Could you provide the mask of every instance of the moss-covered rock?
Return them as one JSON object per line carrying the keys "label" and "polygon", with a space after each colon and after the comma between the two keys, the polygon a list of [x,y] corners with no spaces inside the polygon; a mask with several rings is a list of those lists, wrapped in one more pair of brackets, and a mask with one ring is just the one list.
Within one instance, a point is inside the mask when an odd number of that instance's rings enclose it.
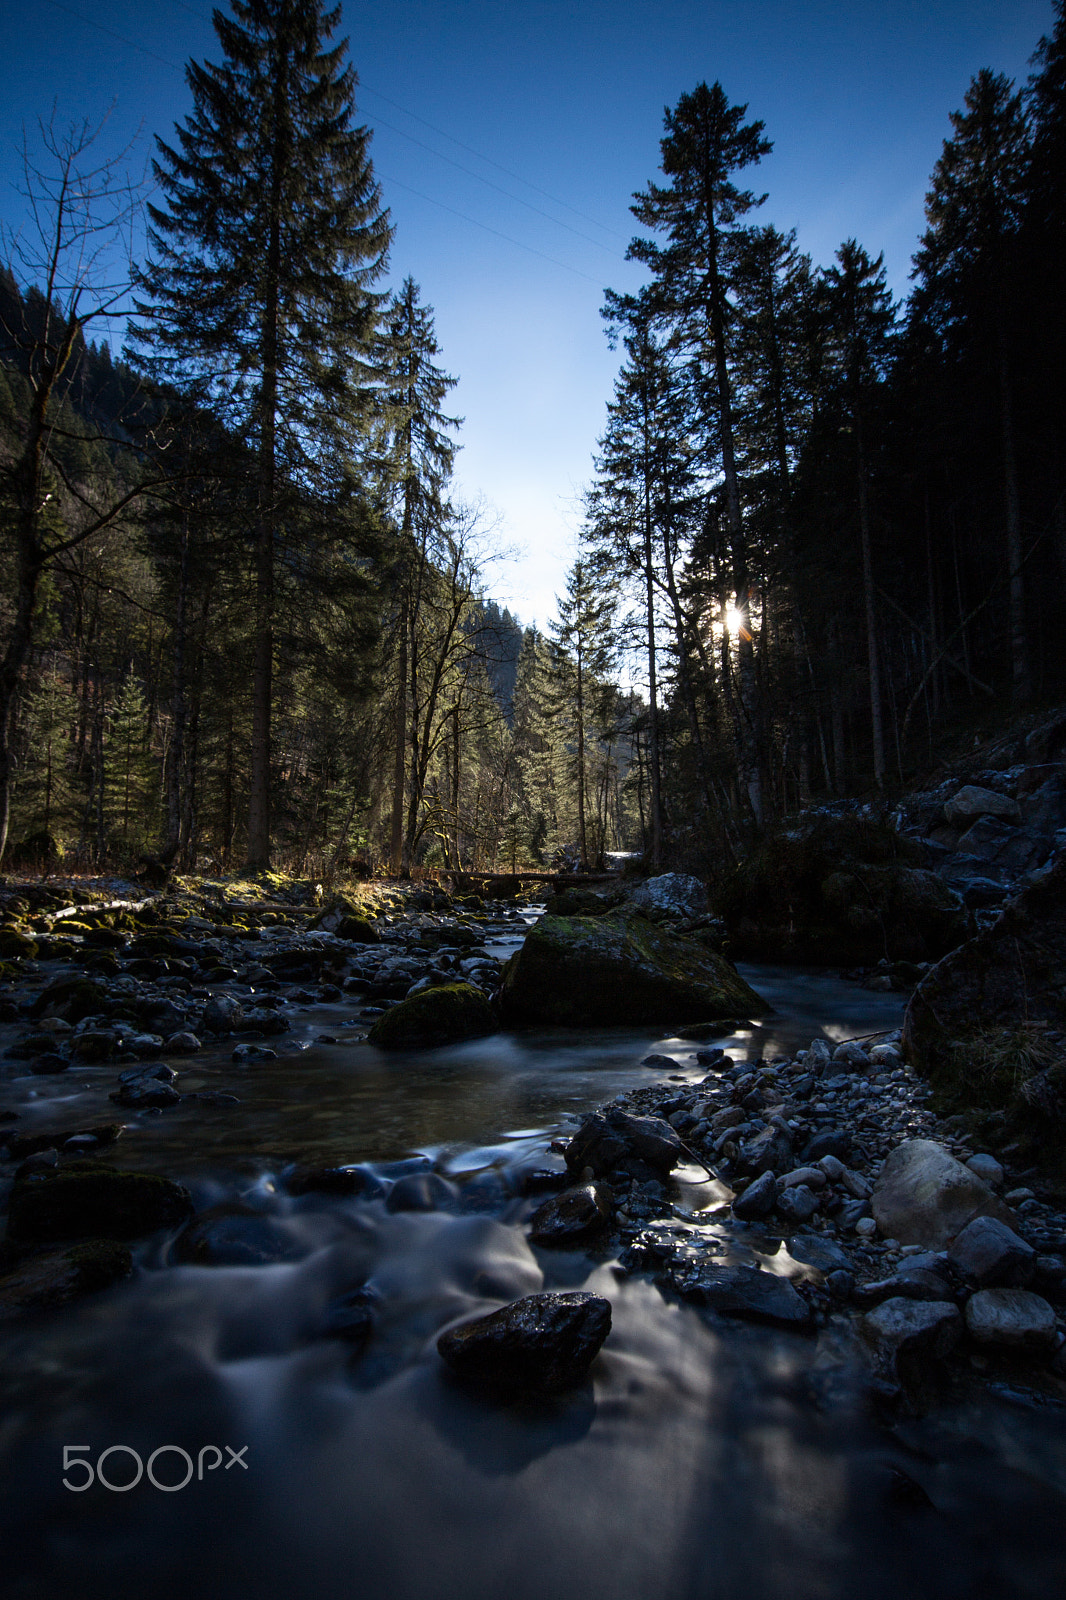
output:
{"label": "moss-covered rock", "polygon": [[49,1013],[75,1025],[88,1016],[109,1014],[111,1008],[108,992],[102,983],[80,976],[55,980],[35,1000],[29,1014],[35,1018]]}
{"label": "moss-covered rock", "polygon": [[162,1176],[122,1171],[92,1162],[75,1162],[44,1175],[22,1178],[13,1185],[9,1205],[8,1236],[17,1242],[46,1243],[67,1239],[108,1238],[129,1239],[183,1223],[193,1210],[189,1189]]}
{"label": "moss-covered rock", "polygon": [[500,999],[505,1021],[570,1025],[639,1024],[664,1021],[690,1022],[719,1017],[752,1016],[766,1011],[769,1005],[746,984],[727,960],[688,938],[666,931],[638,915],[540,919],[505,969]]}
{"label": "moss-covered rock", "polygon": [[365,944],[380,942],[380,936],[376,928],[364,915],[350,914],[341,918],[334,931],[337,938],[347,941]]}
{"label": "moss-covered rock", "polygon": [[809,818],[796,827],[769,835],[732,875],[719,894],[716,908],[728,926],[731,954],[747,959],[872,964],[883,958],[914,961],[936,960],[963,941],[973,929],[959,895],[935,874],[919,866],[916,845],[885,822],[857,815],[836,816],[825,813]]}
{"label": "moss-covered rock", "polygon": [[25,933],[10,927],[0,928],[0,958],[5,960],[34,959],[38,953],[38,943]]}
{"label": "moss-covered rock", "polygon": [[68,1249],[34,1254],[20,1261],[0,1279],[0,1321],[28,1313],[52,1310],[86,1294],[98,1291],[130,1275],[132,1271],[132,1257],[128,1248],[111,1240],[91,1240]]}
{"label": "moss-covered rock", "polygon": [[469,983],[455,983],[424,990],[391,1008],[375,1022],[368,1035],[369,1042],[379,1048],[393,1050],[431,1047],[487,1035],[496,1031],[497,1023],[492,1007],[485,995]]}
{"label": "moss-covered rock", "polygon": [[560,917],[587,916],[600,916],[617,907],[624,897],[619,891],[600,893],[592,889],[568,888],[552,892],[545,900],[545,915]]}

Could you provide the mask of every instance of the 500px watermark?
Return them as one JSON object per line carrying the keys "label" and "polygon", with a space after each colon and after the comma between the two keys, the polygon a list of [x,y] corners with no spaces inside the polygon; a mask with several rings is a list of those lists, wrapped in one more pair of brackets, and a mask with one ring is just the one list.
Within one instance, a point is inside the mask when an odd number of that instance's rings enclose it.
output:
{"label": "500px watermark", "polygon": [[205,1471],[211,1472],[223,1466],[223,1447],[229,1459],[224,1462],[224,1471],[238,1465],[247,1472],[249,1463],[244,1459],[249,1445],[233,1450],[230,1446],[205,1445],[197,1453],[196,1460],[182,1447],[167,1443],[156,1448],[145,1463],[138,1452],[128,1445],[116,1444],[101,1451],[94,1465],[90,1457],[91,1446],[64,1445],[63,1450],[63,1470],[76,1476],[62,1478],[63,1486],[73,1492],[85,1492],[96,1482],[111,1492],[125,1493],[136,1487],[146,1475],[150,1485],[164,1492],[176,1492],[186,1487],[194,1478],[202,1482]]}

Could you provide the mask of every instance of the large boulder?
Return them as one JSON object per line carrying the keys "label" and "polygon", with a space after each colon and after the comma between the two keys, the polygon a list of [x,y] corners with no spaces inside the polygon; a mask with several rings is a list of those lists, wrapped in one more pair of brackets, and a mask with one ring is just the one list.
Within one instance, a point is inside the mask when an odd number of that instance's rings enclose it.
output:
{"label": "large boulder", "polygon": [[460,1377],[492,1389],[514,1392],[554,1393],[580,1384],[611,1328],[611,1305],[604,1297],[585,1291],[535,1293],[489,1314],[448,1329],[438,1338],[437,1349],[448,1366]]}
{"label": "large boulder", "polygon": [[540,919],[505,969],[500,1000],[507,1021],[577,1026],[695,1021],[762,1014],[769,1006],[740,977],[730,963],[693,940],[667,932],[638,915]]}
{"label": "large boulder", "polygon": [[131,1274],[133,1265],[129,1248],[109,1240],[94,1240],[64,1249],[35,1254],[20,1262],[0,1279],[0,1321],[27,1313],[52,1310],[86,1294],[102,1289]]}
{"label": "large boulder", "polygon": [[608,1108],[607,1112],[595,1112],[586,1117],[566,1148],[565,1159],[569,1171],[578,1175],[588,1167],[598,1177],[635,1162],[652,1169],[654,1173],[665,1176],[684,1159],[684,1147],[677,1133],[663,1118],[633,1114],[618,1108]]}
{"label": "large boulder", "polygon": [[430,988],[411,996],[390,1009],[373,1024],[368,1035],[370,1043],[384,1050],[400,1050],[431,1047],[488,1035],[496,1031],[497,1023],[491,1004],[481,991],[469,983],[456,983]]}
{"label": "large boulder", "polygon": [[17,1242],[53,1242],[69,1239],[105,1238],[130,1239],[182,1223],[193,1213],[189,1189],[164,1177],[144,1173],[123,1171],[92,1162],[74,1162],[47,1175],[36,1175],[16,1180],[9,1201],[8,1235]]}
{"label": "large boulder", "polygon": [[976,1217],[994,1217],[1010,1226],[1013,1214],[978,1176],[952,1157],[941,1145],[927,1139],[914,1139],[898,1145],[886,1159],[871,1198],[873,1214],[881,1234],[905,1244],[936,1250],[943,1248]]}
{"label": "large boulder", "polygon": [[885,822],[852,812],[841,815],[823,811],[805,818],[799,825],[767,836],[757,849],[736,869],[721,891],[717,908],[727,924],[732,956],[753,960],[798,960],[852,965],[874,963],[883,958],[911,961],[936,959],[954,947],[970,932],[969,916],[957,892],[921,864],[921,848]]}

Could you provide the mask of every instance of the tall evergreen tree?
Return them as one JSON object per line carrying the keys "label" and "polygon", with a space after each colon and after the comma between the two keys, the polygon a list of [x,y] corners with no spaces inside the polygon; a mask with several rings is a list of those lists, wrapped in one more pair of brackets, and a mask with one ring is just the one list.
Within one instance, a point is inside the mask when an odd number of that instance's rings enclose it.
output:
{"label": "tall evergreen tree", "polygon": [[706,419],[703,436],[708,449],[707,475],[721,481],[736,608],[739,615],[738,664],[742,703],[738,734],[745,788],[755,823],[762,824],[759,722],[753,641],[749,621],[751,575],[735,440],[735,386],[730,287],[744,217],[765,199],[737,186],[733,175],[760,161],[771,149],[760,122],[744,123],[747,106],[731,106],[719,82],[709,88],[704,82],[665,113],[660,165],[669,185],[651,184],[636,197],[632,211],[641,224],[667,236],[664,246],[640,237],[632,242],[628,254],[649,267],[656,278],[652,292],[662,315],[670,321],[699,364],[697,393],[703,397]]}
{"label": "tall evergreen tree", "polygon": [[315,482],[349,464],[370,417],[371,357],[384,298],[372,288],[384,268],[391,232],[368,155],[369,131],[353,125],[356,72],[344,63],[346,41],[329,47],[341,13],[317,0],[233,0],[233,17],[215,11],[213,22],[225,57],[219,65],[191,62],[186,73],[195,104],[171,146],[159,140],[154,172],[166,204],[150,207],[152,261],[143,276],[136,338],[164,375],[183,384],[249,441],[257,462],[254,498],[255,596],[250,790],[247,853],[250,866],[266,866],[270,855],[270,785],[275,563],[284,480]]}
{"label": "tall evergreen tree", "polygon": [[966,359],[981,388],[989,391],[987,404],[997,422],[1009,591],[1010,656],[1015,700],[1025,701],[1032,690],[1030,652],[1026,626],[1021,513],[1015,415],[1017,340],[1014,294],[1017,284],[1017,243],[1029,163],[1029,129],[1022,99],[1006,76],[982,69],[968,86],[964,111],[951,113],[954,136],[945,141],[926,201],[927,228],[914,261],[918,281],[913,310],[933,325],[951,356]]}

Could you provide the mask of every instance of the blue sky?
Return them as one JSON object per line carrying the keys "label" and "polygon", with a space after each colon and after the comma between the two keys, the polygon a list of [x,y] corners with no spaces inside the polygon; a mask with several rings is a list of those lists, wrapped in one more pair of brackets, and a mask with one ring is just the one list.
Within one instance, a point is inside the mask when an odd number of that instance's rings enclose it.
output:
{"label": "blue sky", "polygon": [[[885,258],[894,291],[904,294],[931,170],[973,74],[986,65],[1024,82],[1037,40],[1054,24],[1051,0],[586,0],[577,13],[563,0],[382,0],[372,5],[346,0],[342,24],[360,80],[359,117],[374,129],[372,155],[396,229],[391,278],[412,274],[435,309],[444,366],[460,380],[451,408],[465,419],[456,477],[465,496],[485,498],[499,525],[490,542],[524,549],[523,558],[489,568],[488,589],[526,621],[547,622],[563,580],[616,366],[599,314],[604,287],[635,287],[640,271],[623,259],[635,226],[628,210],[632,194],[656,174],[664,108],[701,80],[720,80],[728,96],[764,122],[775,151],[751,176],[751,186],[770,193],[761,218],[798,231],[800,244],[822,265],[848,235]],[[101,145],[114,150],[135,139],[132,165],[144,167],[156,132],[168,138],[191,104],[183,75],[187,58],[219,59],[206,0],[34,0],[33,5],[0,0],[0,221],[17,228],[22,204],[14,190],[22,131],[55,109],[60,123],[110,116]]]}

